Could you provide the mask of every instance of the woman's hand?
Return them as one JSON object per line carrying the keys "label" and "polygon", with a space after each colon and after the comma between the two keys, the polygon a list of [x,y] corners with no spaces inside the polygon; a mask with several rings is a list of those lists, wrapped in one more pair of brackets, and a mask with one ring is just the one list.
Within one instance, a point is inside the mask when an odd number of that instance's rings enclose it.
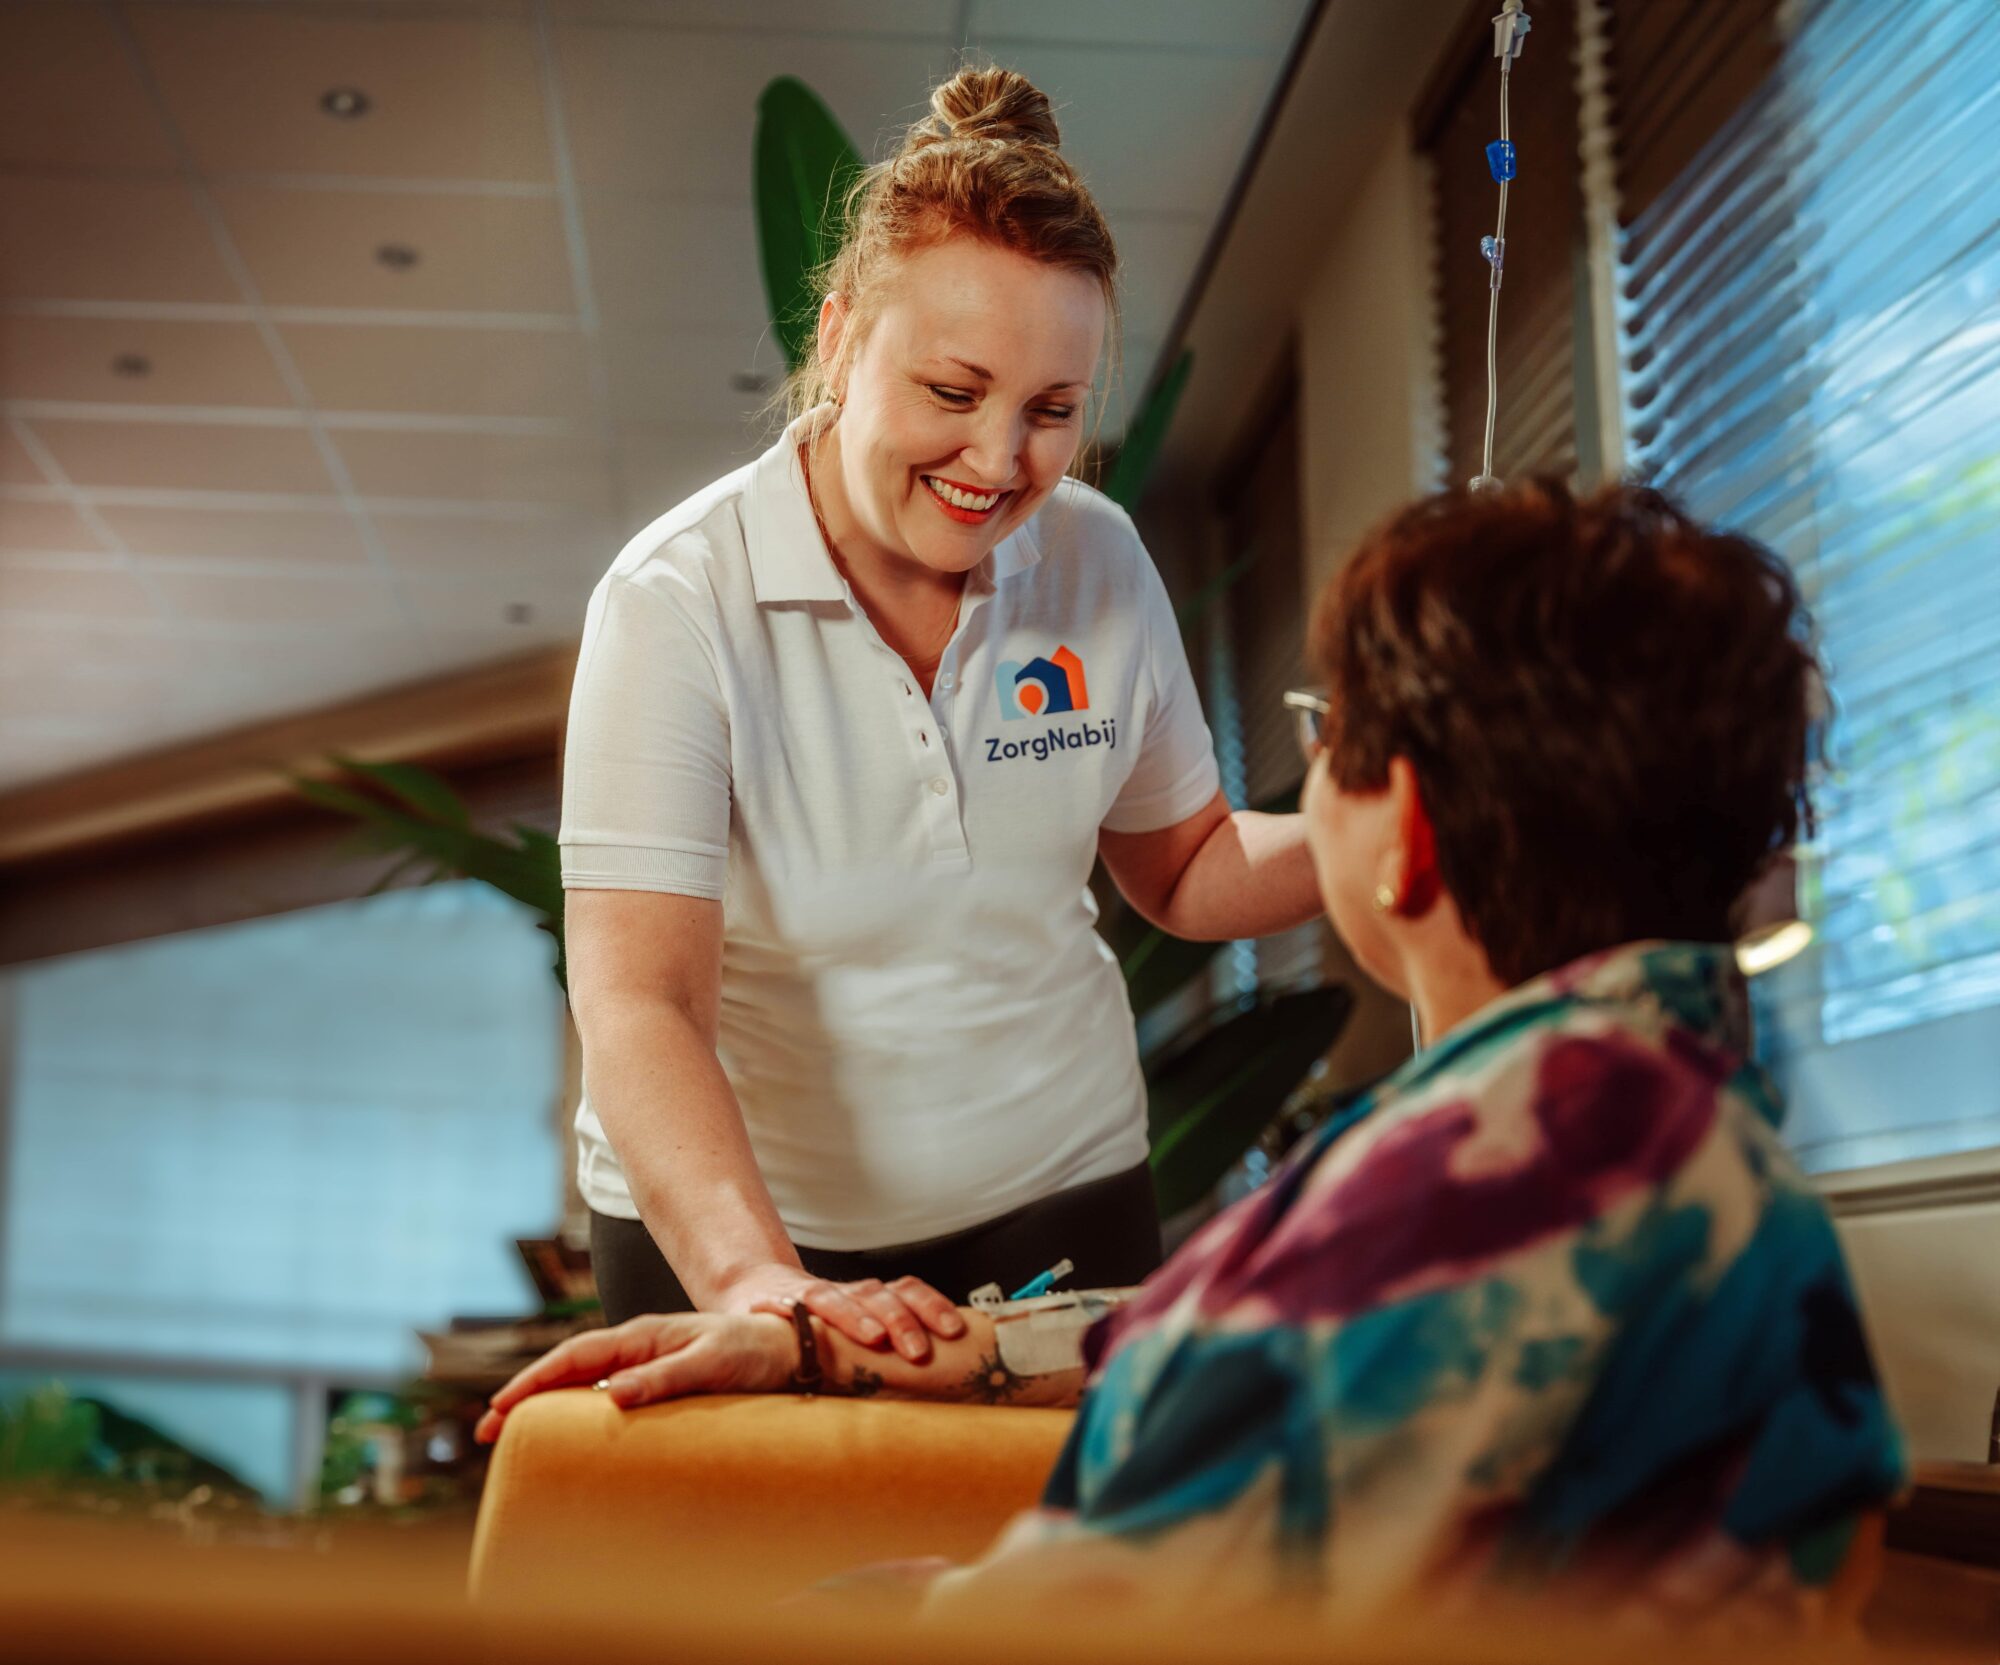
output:
{"label": "woman's hand", "polygon": [[710,1313],[642,1316],[615,1327],[590,1331],[572,1337],[518,1373],[494,1395],[474,1434],[480,1443],[496,1441],[508,1412],[528,1397],[551,1389],[605,1382],[608,1394],[625,1409],[692,1394],[777,1391],[790,1382],[798,1357],[797,1336],[789,1319],[763,1315]]}
{"label": "woman's hand", "polygon": [[724,1287],[710,1304],[710,1310],[728,1313],[783,1313],[793,1300],[849,1338],[867,1347],[877,1347],[889,1339],[903,1357],[915,1364],[927,1364],[932,1354],[931,1335],[952,1341],[966,1334],[964,1321],[955,1305],[926,1283],[908,1276],[885,1285],[875,1278],[840,1284],[815,1277],[796,1266],[771,1263],[752,1267]]}

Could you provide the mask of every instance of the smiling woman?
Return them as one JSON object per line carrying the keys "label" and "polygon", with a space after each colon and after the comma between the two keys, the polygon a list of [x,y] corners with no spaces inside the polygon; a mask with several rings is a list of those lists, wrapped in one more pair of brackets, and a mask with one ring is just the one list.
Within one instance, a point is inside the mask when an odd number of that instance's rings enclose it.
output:
{"label": "smiling woman", "polygon": [[840,291],[829,293],[821,308],[821,357],[843,367],[835,401],[807,414],[802,457],[830,554],[880,633],[907,658],[928,693],[945,637],[959,610],[965,575],[1001,537],[1039,512],[1059,484],[1078,450],[1081,406],[1102,347],[1108,308],[1101,284],[1089,272],[1055,265],[962,235],[905,256],[880,282],[887,295],[866,315]]}
{"label": "smiling woman", "polygon": [[847,236],[817,295],[817,354],[789,387],[793,421],[762,459],[686,501],[627,545],[593,598],[568,726],[562,837],[572,997],[586,1058],[579,1169],[609,1316],[700,1309],[743,1313],[799,1301],[856,1340],[920,1359],[964,1329],[953,1302],[990,1280],[1012,1288],[1066,1257],[1090,1285],[1136,1284],[1159,1261],[1160,1242],[1146,1160],[1145,1096],[1122,978],[1095,935],[1086,879],[1098,854],[1142,914],[1186,937],[1235,938],[1288,928],[1319,909],[1297,819],[1230,815],[1169,600],[1125,513],[1068,475],[1087,430],[1093,380],[1115,322],[1115,248],[1038,91],[1011,71],[971,69],[945,83],[897,153],[862,176],[848,204]]}

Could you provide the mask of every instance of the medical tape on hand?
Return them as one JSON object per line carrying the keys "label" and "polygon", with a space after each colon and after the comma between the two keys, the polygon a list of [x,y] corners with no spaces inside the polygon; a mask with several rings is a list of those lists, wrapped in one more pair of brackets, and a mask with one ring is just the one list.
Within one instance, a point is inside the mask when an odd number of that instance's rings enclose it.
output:
{"label": "medical tape on hand", "polygon": [[1059,1373],[1083,1368],[1083,1337],[1093,1323],[1127,1301],[1131,1292],[1123,1290],[1067,1292],[1018,1302],[1006,1302],[987,1308],[994,1321],[996,1343],[1002,1365],[1019,1377]]}

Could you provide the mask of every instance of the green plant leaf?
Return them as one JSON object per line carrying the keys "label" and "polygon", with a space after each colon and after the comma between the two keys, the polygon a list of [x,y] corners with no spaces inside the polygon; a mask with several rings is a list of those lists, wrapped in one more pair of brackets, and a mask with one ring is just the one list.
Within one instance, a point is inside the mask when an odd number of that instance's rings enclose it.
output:
{"label": "green plant leaf", "polygon": [[1120,963],[1127,983],[1128,998],[1135,1016],[1142,1016],[1181,991],[1192,980],[1203,973],[1225,944],[1219,941],[1191,941],[1175,937],[1156,927],[1150,927]]}
{"label": "green plant leaf", "polygon": [[1334,985],[1299,992],[1264,996],[1246,1009],[1219,1014],[1215,1022],[1156,1061],[1148,1070],[1151,1167],[1160,1213],[1167,1218],[1200,1201],[1257,1140],[1304,1078],[1309,1067],[1332,1047],[1350,1018],[1354,1002],[1347,988]]}
{"label": "green plant leaf", "polygon": [[563,916],[563,898],[557,842],[541,833],[516,845],[464,826],[437,822],[369,797],[337,783],[292,776],[294,787],[310,801],[355,820],[376,849],[401,855],[404,860],[424,859],[445,874],[480,880],[559,924]]}
{"label": "green plant leaf", "polygon": [[1143,496],[1178,404],[1192,372],[1193,352],[1185,349],[1128,428],[1102,487],[1105,495],[1131,513]]}
{"label": "green plant leaf", "polygon": [[1205,583],[1200,589],[1176,606],[1176,620],[1184,636],[1203,618],[1219,597],[1235,586],[1257,562],[1259,551],[1253,551],[1240,557]]}
{"label": "green plant leaf", "polygon": [[544,931],[552,938],[554,946],[553,974],[564,993],[568,994],[567,975],[566,938],[562,920],[558,918],[545,918],[539,922],[537,928]]}
{"label": "green plant leaf", "polygon": [[332,753],[332,761],[349,773],[374,782],[419,814],[446,824],[462,827],[469,826],[470,816],[464,803],[445,781],[433,772],[415,765],[390,762],[369,763]]}
{"label": "green plant leaf", "polygon": [[287,778],[300,795],[320,806],[348,816],[372,827],[387,808],[376,800],[337,783],[289,773]]}
{"label": "green plant leaf", "polygon": [[72,1397],[61,1384],[49,1383],[26,1394],[12,1409],[0,1404],[0,1480],[8,1483],[81,1474],[88,1470],[101,1425],[99,1410],[91,1401]]}
{"label": "green plant leaf", "polygon": [[864,167],[859,152],[823,102],[801,81],[785,75],[770,82],[759,99],[753,150],[753,191],[761,265],[770,315],[789,367],[795,370],[810,359],[815,344],[815,277],[839,250],[841,210],[849,187]]}

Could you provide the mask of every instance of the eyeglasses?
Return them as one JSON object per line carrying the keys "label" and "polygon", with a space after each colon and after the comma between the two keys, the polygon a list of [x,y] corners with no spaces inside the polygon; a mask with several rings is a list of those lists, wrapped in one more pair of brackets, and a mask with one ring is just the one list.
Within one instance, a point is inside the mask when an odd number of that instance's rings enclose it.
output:
{"label": "eyeglasses", "polygon": [[1282,697],[1283,704],[1293,712],[1299,746],[1308,766],[1314,761],[1324,745],[1322,727],[1332,708],[1328,699],[1316,690],[1297,689],[1286,691]]}

